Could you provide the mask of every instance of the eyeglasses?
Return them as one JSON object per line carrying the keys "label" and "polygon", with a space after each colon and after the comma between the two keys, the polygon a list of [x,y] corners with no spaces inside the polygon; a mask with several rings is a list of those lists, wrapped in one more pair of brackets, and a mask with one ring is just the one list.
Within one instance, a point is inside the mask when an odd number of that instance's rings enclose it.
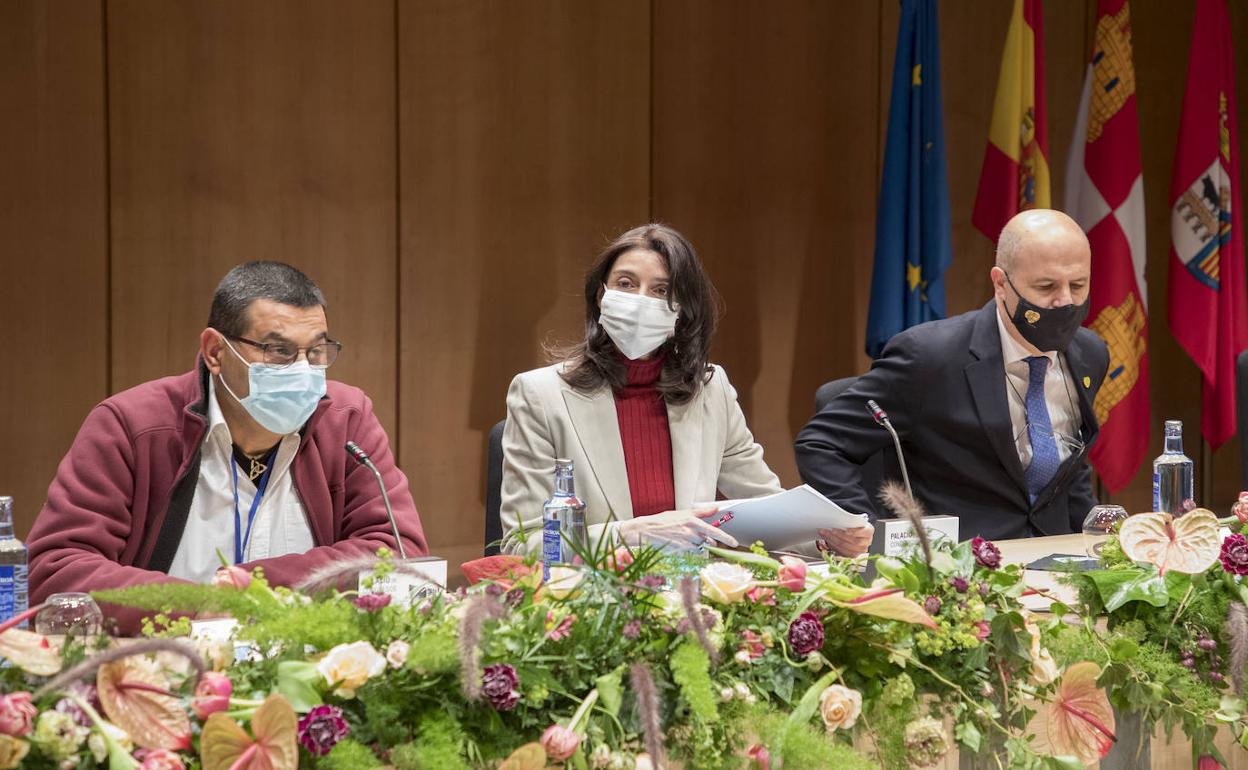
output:
{"label": "eyeglasses", "polygon": [[261,343],[246,338],[230,335],[224,335],[229,339],[246,344],[260,350],[265,364],[277,368],[287,367],[297,361],[301,352],[306,353],[306,359],[313,368],[324,369],[333,364],[342,348],[342,342],[329,340],[304,348],[285,342]]}

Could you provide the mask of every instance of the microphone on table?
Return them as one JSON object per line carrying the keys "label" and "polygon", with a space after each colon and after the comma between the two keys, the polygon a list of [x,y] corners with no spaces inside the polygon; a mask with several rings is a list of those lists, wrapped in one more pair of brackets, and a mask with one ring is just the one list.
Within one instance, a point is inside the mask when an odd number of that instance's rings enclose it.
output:
{"label": "microphone on table", "polygon": [[896,455],[898,460],[907,494],[914,499],[899,438],[886,412],[872,399],[868,399],[866,403],[867,409],[876,423],[887,429],[893,439]]}
{"label": "microphone on table", "polygon": [[345,444],[345,448],[349,455],[361,465],[367,467],[374,475],[380,490],[387,515],[397,547],[400,559],[407,559],[405,551],[382,477],[380,473],[366,452],[353,441],[348,440]]}

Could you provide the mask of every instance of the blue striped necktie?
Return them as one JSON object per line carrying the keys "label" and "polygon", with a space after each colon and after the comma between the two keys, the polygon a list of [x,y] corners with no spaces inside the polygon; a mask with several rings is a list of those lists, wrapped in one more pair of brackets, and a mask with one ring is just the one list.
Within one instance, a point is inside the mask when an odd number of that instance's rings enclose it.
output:
{"label": "blue striped necktie", "polygon": [[1029,383],[1025,401],[1028,435],[1032,451],[1031,461],[1023,474],[1030,500],[1033,504],[1040,493],[1054,477],[1060,465],[1060,457],[1045,399],[1044,386],[1050,359],[1044,356],[1032,356],[1025,359],[1029,366]]}

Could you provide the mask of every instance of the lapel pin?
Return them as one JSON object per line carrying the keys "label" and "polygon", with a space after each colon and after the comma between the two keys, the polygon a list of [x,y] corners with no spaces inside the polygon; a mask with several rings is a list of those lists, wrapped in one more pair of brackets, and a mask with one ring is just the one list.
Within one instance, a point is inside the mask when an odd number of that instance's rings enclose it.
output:
{"label": "lapel pin", "polygon": [[1085,388],[1090,388],[1091,380],[1090,376],[1083,376],[1083,384]]}

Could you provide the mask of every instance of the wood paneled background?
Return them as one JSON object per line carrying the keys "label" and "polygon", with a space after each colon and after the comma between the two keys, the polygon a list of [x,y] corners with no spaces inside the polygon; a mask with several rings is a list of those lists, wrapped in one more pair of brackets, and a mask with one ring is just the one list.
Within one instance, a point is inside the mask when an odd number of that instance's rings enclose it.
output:
{"label": "wood paneled background", "polygon": [[[19,533],[28,530],[56,466],[89,408],[110,393],[190,367],[215,282],[236,262],[269,257],[296,263],[321,284],[329,299],[331,330],[348,345],[332,375],[368,390],[399,454],[435,550],[457,563],[481,550],[485,433],[504,413],[504,393],[512,374],[543,363],[543,346],[580,333],[582,272],[608,238],[647,219],[669,222],[692,238],[725,299],[727,311],[713,356],[728,369],[766,457],[788,485],[797,482],[790,440],[809,415],[819,383],[865,370],[864,341],[878,183],[898,14],[896,2],[808,0],[194,0],[10,0],[0,4],[0,228],[0,490],[16,496]],[[1198,456],[1199,374],[1173,341],[1165,319],[1167,196],[1186,66],[1193,1],[1134,0],[1132,7],[1148,219],[1154,449],[1165,417],[1185,420],[1189,455]],[[988,300],[992,244],[969,225],[1010,0],[945,0],[940,4],[943,81],[955,257],[947,282],[950,313],[971,310]],[[1045,36],[1052,167],[1059,197],[1095,1],[1061,0],[1046,4]],[[1197,491],[1204,502],[1225,509],[1240,486],[1238,440],[1213,457],[1214,489]],[[1232,3],[1240,83],[1248,82],[1248,8]],[[1149,467],[1117,498],[1135,510],[1149,505]]]}

